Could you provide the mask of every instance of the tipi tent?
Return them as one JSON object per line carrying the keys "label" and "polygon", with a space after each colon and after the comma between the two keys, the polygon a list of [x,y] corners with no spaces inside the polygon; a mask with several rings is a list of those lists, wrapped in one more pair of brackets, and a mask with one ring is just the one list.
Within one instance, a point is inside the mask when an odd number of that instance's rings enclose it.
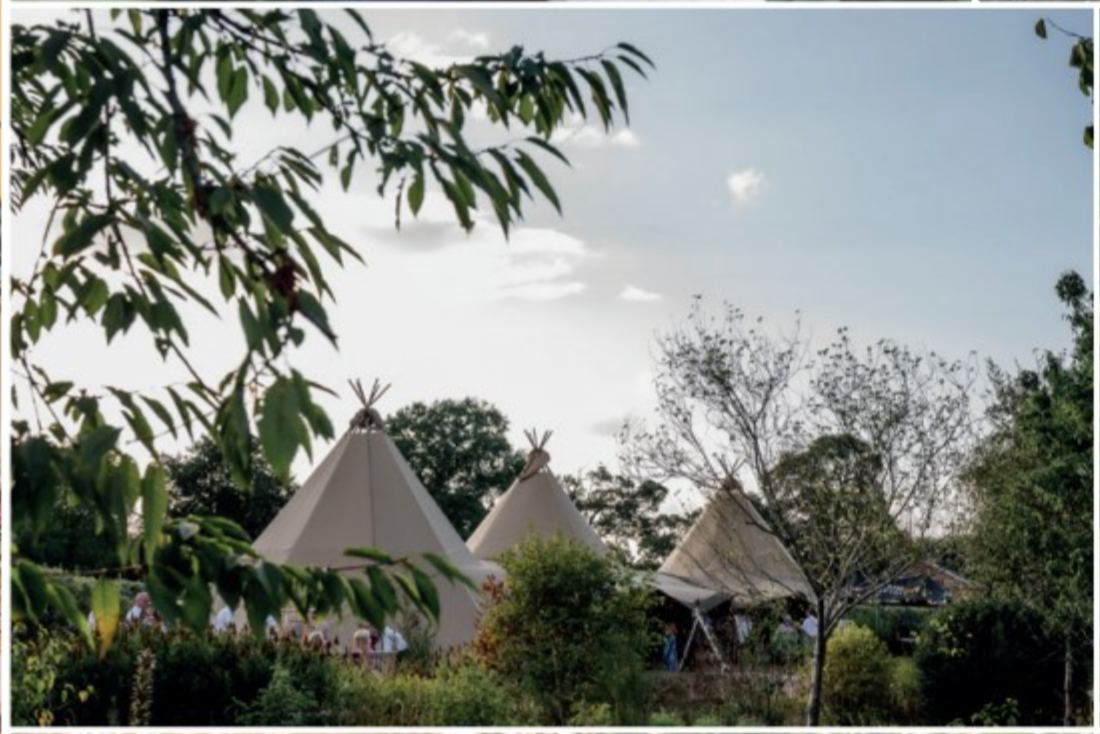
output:
{"label": "tipi tent", "polygon": [[[742,606],[793,596],[813,597],[807,581],[785,547],[772,533],[744,493],[736,488],[728,488],[714,497],[677,547],[660,567],[657,576],[658,588],[689,606],[698,605],[703,611],[727,600]],[[717,591],[713,596],[700,595],[695,588],[678,589],[682,582]]]}
{"label": "tipi tent", "polygon": [[577,540],[605,554],[608,548],[577,509],[548,467],[550,455],[544,448],[552,433],[547,431],[541,438],[532,430],[526,434],[532,446],[525,468],[507,491],[497,500],[492,509],[468,540],[468,547],[477,558],[484,560],[496,559],[504,552],[519,544],[528,533],[534,532],[546,535],[560,534]]}
{"label": "tipi tent", "polygon": [[[414,556],[431,551],[448,559],[479,586],[489,575],[503,576],[497,567],[477,561],[396,448],[373,405],[385,390],[376,385],[369,398],[363,395],[361,387],[354,385],[364,405],[332,450],[259,537],[253,547],[271,562],[344,569],[350,574],[359,573],[364,561],[343,555],[345,550],[352,547],[374,546],[395,556]],[[442,648],[472,641],[480,600],[477,592],[436,577],[442,608],[436,643]],[[358,622],[349,612],[329,630],[345,645],[350,640]]]}

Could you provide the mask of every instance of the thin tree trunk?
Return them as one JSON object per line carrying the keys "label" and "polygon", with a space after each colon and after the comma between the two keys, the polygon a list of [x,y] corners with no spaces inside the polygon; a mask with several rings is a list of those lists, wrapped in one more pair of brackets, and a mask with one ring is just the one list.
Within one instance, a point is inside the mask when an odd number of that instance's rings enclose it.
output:
{"label": "thin tree trunk", "polygon": [[1067,631],[1065,638],[1064,673],[1063,686],[1063,702],[1064,708],[1063,721],[1063,725],[1068,727],[1073,725],[1073,698],[1072,694],[1073,686],[1073,667],[1074,663],[1072,637],[1071,633]]}
{"label": "thin tree trunk", "polygon": [[816,605],[816,614],[818,621],[818,633],[814,640],[814,649],[810,689],[806,715],[806,726],[815,726],[819,724],[821,711],[823,674],[826,657],[825,618],[825,605],[823,601],[819,600]]}

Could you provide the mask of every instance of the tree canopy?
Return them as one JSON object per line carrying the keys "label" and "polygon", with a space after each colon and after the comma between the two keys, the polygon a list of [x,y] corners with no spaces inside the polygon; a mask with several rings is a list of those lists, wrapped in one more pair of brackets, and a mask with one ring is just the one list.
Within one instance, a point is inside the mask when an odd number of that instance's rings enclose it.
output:
{"label": "tree canopy", "polygon": [[[996,595],[1037,609],[1054,633],[1065,640],[1067,673],[1072,677],[1074,655],[1091,656],[1094,625],[1093,594],[1094,542],[1093,472],[1094,318],[1092,295],[1078,273],[1067,273],[1060,278],[1055,289],[1066,310],[1073,344],[1068,352],[1043,352],[1036,369],[1021,369],[1013,375],[990,364],[995,399],[988,414],[993,428],[973,458],[967,476],[974,513],[968,569]],[[1067,681],[1066,719],[1073,722],[1072,681]]]}
{"label": "tree canopy", "polygon": [[[610,127],[629,115],[623,73],[643,73],[649,58],[628,43],[576,59],[556,60],[519,46],[438,69],[391,54],[358,11],[133,9],[99,13],[88,9],[59,20],[11,27],[13,207],[17,213],[41,199],[51,213],[37,258],[12,280],[11,349],[22,398],[12,431],[12,495],[16,522],[38,536],[61,499],[88,508],[115,550],[118,568],[139,568],[164,619],[200,629],[207,625],[215,591],[232,606],[243,603],[258,634],[265,618],[292,603],[304,614],[346,608],[380,627],[403,599],[435,616],[439,607],[431,578],[411,561],[366,548],[352,552],[396,571],[377,582],[261,561],[240,526],[221,518],[167,519],[167,478],[156,439],[163,434],[212,437],[239,485],[250,483],[255,440],[277,476],[285,478],[297,453],[335,435],[332,423],[316,397],[327,390],[294,367],[296,353],[317,338],[337,343],[327,314],[334,296],[325,273],[361,256],[315,210],[319,187],[334,176],[346,191],[354,178],[369,175],[379,195],[395,198],[395,224],[419,212],[428,194],[444,196],[462,228],[474,227],[473,211],[486,210],[506,235],[522,218],[529,200],[562,205],[538,158],[567,161],[550,136],[575,115]],[[52,377],[36,349],[73,323],[95,326],[107,345],[129,333],[149,340],[164,361],[184,369],[187,381],[142,391]],[[52,605],[93,642],[84,614],[66,592],[17,551],[12,574],[14,615],[34,618]],[[234,119],[246,104],[263,103],[274,120],[311,124],[309,140],[273,147],[254,160],[242,160]],[[235,366],[220,375],[191,359],[195,309],[238,320],[240,343],[224,345]],[[106,576],[93,597],[101,653],[109,649],[118,621],[118,587]],[[466,140],[475,123],[494,139],[476,150]],[[444,579],[461,578],[441,559],[425,556]],[[127,532],[140,502],[142,529],[135,539]]]}
{"label": "tree canopy", "polygon": [[460,400],[441,400],[428,404],[417,402],[396,411],[386,419],[387,432],[462,538],[468,538],[487,514],[492,501],[514,481],[524,466],[524,457],[507,440],[508,420],[495,406],[473,397]]}
{"label": "tree canopy", "polygon": [[242,487],[234,481],[231,472],[215,442],[205,435],[181,455],[164,456],[163,461],[168,479],[168,516],[176,518],[185,518],[192,515],[222,517],[237,523],[252,540],[257,538],[297,489],[297,485],[291,480],[276,476],[257,445],[253,447],[251,460],[252,470],[248,487]]}
{"label": "tree canopy", "polygon": [[699,511],[674,512],[664,506],[669,495],[669,489],[660,483],[648,480],[638,482],[627,476],[614,474],[603,464],[595,469],[578,476],[566,475],[561,478],[563,487],[577,508],[604,541],[627,563],[642,569],[655,570],[669,556],[698,515]]}

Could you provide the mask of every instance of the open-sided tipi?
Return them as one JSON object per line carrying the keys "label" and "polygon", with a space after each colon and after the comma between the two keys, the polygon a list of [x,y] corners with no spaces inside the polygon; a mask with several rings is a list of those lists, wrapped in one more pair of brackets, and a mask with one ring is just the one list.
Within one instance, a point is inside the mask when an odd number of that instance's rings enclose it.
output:
{"label": "open-sided tipi", "polygon": [[[727,488],[714,497],[680,543],[661,566],[657,575],[659,589],[689,605],[698,604],[703,610],[729,599],[737,606],[747,606],[776,599],[794,596],[813,598],[809,584],[785,547],[770,530],[748,498],[737,488]],[[695,591],[695,586],[715,590],[715,596],[704,596]],[[681,591],[676,584],[685,581],[692,585]]]}
{"label": "open-sided tipi", "polygon": [[540,438],[533,430],[525,434],[532,445],[525,468],[507,491],[497,500],[492,509],[468,540],[468,547],[478,559],[492,560],[520,543],[527,534],[533,532],[545,535],[559,534],[577,540],[605,554],[608,548],[577,509],[549,468],[550,455],[544,448],[553,432],[546,432]]}
{"label": "open-sided tipi", "polygon": [[[373,546],[395,556],[416,556],[431,551],[448,559],[479,586],[490,575],[502,576],[497,567],[477,561],[388,436],[374,404],[386,390],[376,384],[368,398],[359,385],[353,385],[363,404],[344,435],[254,543],[255,550],[272,562],[345,570],[350,574],[361,573],[364,561],[343,555],[346,548]],[[436,642],[440,648],[471,642],[480,601],[478,592],[435,576],[441,602],[441,617]],[[342,644],[349,642],[358,622],[350,612],[329,628]],[[424,570],[434,573],[427,563]]]}

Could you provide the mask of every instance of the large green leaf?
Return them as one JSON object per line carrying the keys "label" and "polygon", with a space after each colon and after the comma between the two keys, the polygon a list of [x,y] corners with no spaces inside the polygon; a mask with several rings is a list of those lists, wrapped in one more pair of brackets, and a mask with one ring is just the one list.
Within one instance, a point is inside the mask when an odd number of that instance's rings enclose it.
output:
{"label": "large green leaf", "polygon": [[98,640],[97,652],[101,660],[111,648],[119,627],[121,612],[121,605],[119,585],[117,581],[106,579],[99,579],[92,588],[91,597],[92,614],[95,620],[95,630]]}

